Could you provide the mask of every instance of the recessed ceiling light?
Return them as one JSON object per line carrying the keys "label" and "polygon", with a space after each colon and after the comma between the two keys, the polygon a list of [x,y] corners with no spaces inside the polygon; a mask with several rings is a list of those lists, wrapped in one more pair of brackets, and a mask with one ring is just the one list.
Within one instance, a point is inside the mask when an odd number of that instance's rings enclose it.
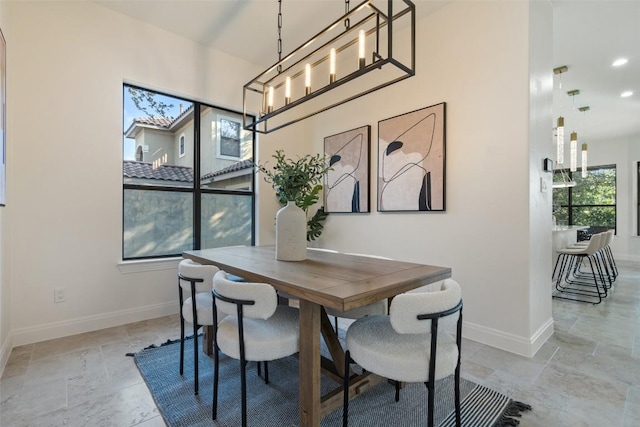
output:
{"label": "recessed ceiling light", "polygon": [[633,95],[633,92],[631,91],[626,91],[620,94],[621,97],[629,97]]}
{"label": "recessed ceiling light", "polygon": [[616,60],[612,63],[612,66],[616,67],[624,65],[629,61],[625,58],[621,58]]}

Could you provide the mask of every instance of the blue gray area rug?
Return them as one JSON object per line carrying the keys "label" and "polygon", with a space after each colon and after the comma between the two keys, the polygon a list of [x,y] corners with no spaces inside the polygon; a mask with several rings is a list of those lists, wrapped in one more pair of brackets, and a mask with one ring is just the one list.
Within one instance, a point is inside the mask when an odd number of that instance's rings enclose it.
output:
{"label": "blue gray area rug", "polygon": [[[199,351],[199,396],[193,395],[193,354],[191,341],[185,344],[185,366],[184,375],[179,375],[179,342],[173,342],[161,346],[146,349],[134,354],[135,361],[167,425],[171,427],[192,426],[212,426],[229,427],[241,424],[239,362],[222,355],[220,362],[220,387],[217,421],[211,420],[213,375],[213,359]],[[295,356],[269,363],[269,385],[265,384],[262,378],[258,377],[255,363],[247,363],[248,425],[258,427],[298,427],[298,360]],[[350,402],[349,423],[350,427],[395,426],[425,426],[427,417],[427,391],[424,384],[409,384],[402,388],[399,403],[394,400],[395,388],[384,381]],[[521,411],[531,409],[528,405],[517,402],[502,394],[462,378],[461,382],[462,410],[462,425],[477,427],[516,426]],[[455,426],[453,390],[453,376],[436,382],[436,425],[443,427]],[[325,427],[342,425],[342,412],[341,408],[323,418],[321,425]],[[322,395],[336,388],[340,384],[322,376]]]}

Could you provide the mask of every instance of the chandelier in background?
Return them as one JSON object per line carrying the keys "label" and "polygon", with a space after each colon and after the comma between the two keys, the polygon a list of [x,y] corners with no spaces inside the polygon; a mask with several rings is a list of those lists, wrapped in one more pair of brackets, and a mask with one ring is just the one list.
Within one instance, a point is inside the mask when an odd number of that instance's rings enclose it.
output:
{"label": "chandelier in background", "polygon": [[278,62],[243,86],[243,128],[261,133],[269,133],[415,75],[415,5],[409,0],[365,0],[350,11],[349,0],[345,0],[345,14],[283,58],[281,34],[282,23],[281,0],[279,0],[278,27]]}
{"label": "chandelier in background", "polygon": [[[565,140],[564,133],[564,117],[559,116],[557,120],[556,135],[556,159],[555,163],[561,165],[564,163],[564,144]],[[562,73],[568,71],[568,66],[562,66],[553,69],[554,74],[559,75],[559,89],[562,90]]]}
{"label": "chandelier in background", "polygon": [[[565,125],[565,120],[563,116],[559,116],[557,120],[557,127],[554,129],[555,133],[556,155],[556,160],[554,164],[554,180],[552,183],[552,188],[567,188],[576,186],[576,182],[571,180],[564,167],[564,153],[565,135],[564,131]],[[559,84],[558,89],[562,92],[562,74],[568,71],[568,66],[562,66],[553,69],[554,74],[559,76]],[[562,110],[562,104],[560,101],[560,110]],[[555,180],[555,178],[559,178],[559,180]]]}
{"label": "chandelier in background", "polygon": [[[569,150],[570,157],[568,171],[565,167],[564,162],[565,126],[565,117],[559,115],[557,119],[557,125],[554,129],[555,133],[556,162],[554,163],[555,177],[560,179],[552,183],[552,188],[563,188],[574,187],[577,183],[570,177],[569,171],[572,173],[577,171],[578,167],[578,133],[576,129],[576,124],[577,120],[572,116],[568,118],[572,128],[570,135]],[[576,109],[575,104],[575,97],[580,94],[580,90],[575,89],[565,93],[572,98],[572,113],[576,111],[583,113],[583,122],[581,131],[584,139],[584,134],[586,130],[585,113],[590,110],[590,106],[584,106]],[[587,143],[582,143],[581,148],[581,175],[583,179],[588,176],[587,147]],[[558,88],[562,93],[562,74],[568,71],[568,66],[562,66],[553,69],[554,74],[559,76],[559,84]],[[562,98],[559,98],[559,109],[558,113],[562,115]]]}

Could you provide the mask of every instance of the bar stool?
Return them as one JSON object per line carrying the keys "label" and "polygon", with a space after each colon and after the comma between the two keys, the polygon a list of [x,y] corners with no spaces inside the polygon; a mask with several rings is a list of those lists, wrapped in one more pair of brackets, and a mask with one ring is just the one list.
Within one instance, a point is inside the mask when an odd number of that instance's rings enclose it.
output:
{"label": "bar stool", "polygon": [[[587,246],[583,247],[579,246],[562,249],[558,251],[558,258],[555,265],[553,274],[556,279],[555,286],[559,294],[553,295],[554,298],[560,298],[589,303],[598,304],[607,296],[607,286],[604,275],[603,266],[599,257],[599,253],[606,238],[603,233],[599,233],[592,236]],[[579,269],[583,262],[589,262],[590,272],[583,272]],[[578,296],[571,299],[561,294],[570,294]],[[579,297],[598,298],[596,301]]]}

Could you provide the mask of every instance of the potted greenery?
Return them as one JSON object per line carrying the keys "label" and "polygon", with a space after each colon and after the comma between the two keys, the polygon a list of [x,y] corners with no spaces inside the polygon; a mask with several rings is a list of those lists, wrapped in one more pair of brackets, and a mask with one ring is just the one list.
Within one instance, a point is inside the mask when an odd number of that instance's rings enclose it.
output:
{"label": "potted greenery", "polygon": [[[330,169],[325,157],[318,155],[306,155],[295,160],[286,157],[283,150],[277,150],[273,156],[276,162],[271,168],[265,164],[256,164],[257,169],[264,174],[265,181],[271,184],[276,193],[279,203],[283,206],[294,204],[303,211],[306,224],[306,237],[303,241],[306,257],[306,241],[314,240],[322,234],[323,224],[328,215],[321,205],[314,213],[311,208],[318,202],[322,188],[322,182],[326,174]],[[278,245],[278,236],[276,236],[276,248]],[[278,234],[278,220],[276,226]]]}

